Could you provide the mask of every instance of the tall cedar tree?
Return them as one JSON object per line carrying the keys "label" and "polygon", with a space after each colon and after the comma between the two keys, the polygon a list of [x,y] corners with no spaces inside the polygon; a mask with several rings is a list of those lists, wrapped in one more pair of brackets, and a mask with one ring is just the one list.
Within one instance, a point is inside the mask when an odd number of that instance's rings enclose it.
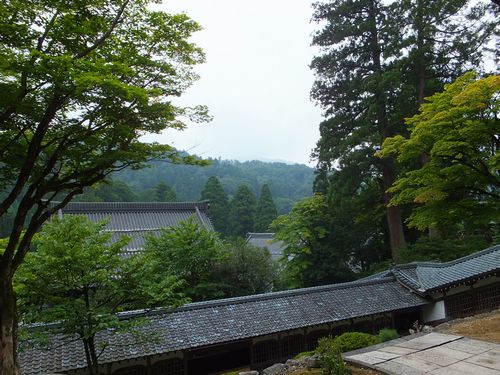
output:
{"label": "tall cedar tree", "polygon": [[231,201],[230,223],[231,235],[235,237],[243,237],[248,233],[253,231],[256,205],[256,197],[254,192],[246,185],[240,185],[235,195]]}
{"label": "tall cedar tree", "polygon": [[277,217],[277,210],[273,200],[271,192],[268,185],[264,184],[262,187],[256,210],[254,226],[254,232],[265,232],[269,230],[269,226]]}
{"label": "tall cedar tree", "polygon": [[406,73],[404,79],[409,84],[413,83],[415,90],[411,113],[415,113],[424,101],[424,97],[429,96],[443,89],[443,84],[451,81],[471,69],[479,70],[489,47],[488,43],[499,23],[491,13],[495,11],[492,4],[488,2],[472,2],[468,0],[412,0],[398,3],[398,8],[401,13],[399,19],[408,21],[412,31],[403,35],[401,47],[409,51],[407,58],[402,59],[402,68]]}
{"label": "tall cedar tree", "polygon": [[[480,60],[486,44],[494,29],[493,23],[484,20],[486,8],[480,4],[468,11],[466,1],[434,1],[431,6],[422,0],[388,4],[373,0],[341,0],[315,4],[315,21],[326,21],[326,26],[314,36],[313,43],[323,48],[323,55],[313,59],[312,68],[316,70],[317,80],[312,91],[312,97],[325,108],[327,119],[320,126],[321,137],[313,154],[318,160],[319,177],[324,177],[315,186],[325,188],[324,178],[331,170],[344,168],[362,159],[368,173],[381,182],[380,187],[386,209],[387,225],[393,261],[398,261],[398,251],[405,243],[401,211],[398,206],[388,204],[392,196],[388,191],[398,176],[398,166],[392,158],[387,158],[381,163],[373,156],[386,138],[399,134],[405,134],[404,119],[416,112],[425,95],[441,89],[443,84]],[[421,154],[421,161],[426,163],[427,155]]]}
{"label": "tall cedar tree", "polygon": [[153,187],[153,201],[158,202],[177,202],[178,200],[177,194],[173,188],[167,184],[163,182],[160,182]]}
{"label": "tall cedar tree", "polygon": [[[0,374],[5,375],[18,374],[16,301],[12,286],[13,275],[23,261],[34,235],[45,221],[85,188],[102,180],[112,172],[130,166],[137,169],[150,159],[162,158],[183,160],[171,146],[142,143],[138,138],[147,132],[158,133],[167,128],[183,129],[185,125],[177,119],[177,115],[186,115],[195,121],[206,119],[206,110],[200,106],[190,110],[173,106],[170,98],[180,96],[196,77],[191,66],[205,60],[202,51],[186,40],[200,27],[185,15],[171,15],[149,9],[149,0],[85,1],[81,2],[20,0],[0,2],[0,102],[0,188],[2,199],[0,203],[0,218],[11,212],[14,216],[8,244],[0,259]],[[59,204],[49,205],[55,199],[61,200]]]}
{"label": "tall cedar tree", "polygon": [[224,190],[218,178],[212,175],[207,181],[204,188],[201,193],[201,200],[210,200],[210,216],[215,229],[224,236],[228,236],[230,232],[229,223],[230,205],[228,195]]}
{"label": "tall cedar tree", "polygon": [[[393,9],[377,0],[341,0],[315,4],[314,21],[326,23],[325,27],[314,35],[313,44],[322,47],[323,54],[313,60],[312,65],[317,77],[311,95],[326,111],[328,119],[320,125],[320,138],[316,151],[319,169],[330,169],[336,162],[341,164],[351,159],[356,159],[355,154],[365,154],[372,158],[370,165],[378,171],[384,193],[384,200],[387,205],[392,195],[386,191],[397,178],[397,171],[392,159],[388,158],[379,163],[372,155],[380,146],[384,139],[395,134],[398,124],[391,121],[389,114],[389,103],[395,94],[392,87],[397,87],[397,75],[389,68],[386,58],[393,56],[396,48],[394,35],[399,32],[386,20],[395,19]],[[396,206],[387,206],[386,213],[392,256],[395,261],[398,257],[398,251],[405,243],[401,210]]]}

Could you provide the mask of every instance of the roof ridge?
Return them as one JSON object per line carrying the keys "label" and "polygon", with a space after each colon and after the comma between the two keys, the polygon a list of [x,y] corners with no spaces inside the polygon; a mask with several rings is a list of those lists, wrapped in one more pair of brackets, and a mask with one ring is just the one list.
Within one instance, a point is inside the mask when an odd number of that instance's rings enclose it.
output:
{"label": "roof ridge", "polygon": [[500,244],[498,244],[482,250],[447,262],[413,262],[399,265],[395,265],[394,268],[399,269],[405,269],[421,267],[431,267],[442,268],[451,266],[462,263],[469,260],[473,259],[492,252],[500,250]]}
{"label": "roof ridge", "polygon": [[325,291],[346,289],[363,285],[373,285],[386,283],[395,281],[395,277],[387,277],[383,279],[367,280],[359,280],[343,283],[325,285],[306,288],[302,288],[290,290],[252,295],[199,302],[189,303],[179,307],[173,310],[168,308],[159,308],[152,310],[135,310],[121,313],[124,319],[132,317],[142,316],[157,315],[165,313],[172,313],[198,310],[208,308],[219,307],[234,304],[240,304],[258,301],[269,300],[277,298],[299,295],[317,293]]}
{"label": "roof ridge", "polygon": [[[62,210],[63,212],[80,211],[128,211],[133,210],[137,211],[148,210],[170,210],[193,209],[207,210],[209,205],[209,200],[201,200],[203,201],[185,202],[69,202]],[[51,202],[52,206],[58,202]]]}

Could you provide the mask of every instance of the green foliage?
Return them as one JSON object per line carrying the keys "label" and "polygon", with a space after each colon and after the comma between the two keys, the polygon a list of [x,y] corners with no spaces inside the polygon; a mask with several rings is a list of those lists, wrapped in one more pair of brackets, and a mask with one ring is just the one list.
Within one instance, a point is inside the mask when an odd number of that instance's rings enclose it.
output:
{"label": "green foliage", "polygon": [[[140,322],[118,320],[116,313],[134,306],[139,299],[146,307],[151,305],[144,295],[147,290],[142,282],[145,275],[133,260],[121,257],[122,247],[130,240],[125,237],[111,244],[111,233],[103,231],[106,222],[92,223],[84,216],[68,216],[61,220],[57,218],[46,224],[34,242],[36,250],[29,253],[24,264],[16,275],[15,284],[22,323],[58,323],[46,329],[52,334],[61,334],[64,340],[73,340],[75,335],[82,340],[85,346],[92,354],[88,363],[89,367],[96,367],[98,358],[95,344],[95,336],[100,332],[109,328],[130,331]],[[180,301],[174,290],[176,284],[164,285],[170,292],[169,298],[156,298],[159,303],[174,305]],[[42,325],[38,330],[38,334],[45,332]],[[108,343],[101,343],[104,349]]]}
{"label": "green foliage", "polygon": [[369,346],[379,343],[379,337],[369,334],[360,332],[348,332],[336,337],[334,340],[335,343],[339,348],[341,352],[346,352],[355,350]]}
{"label": "green foliage", "polygon": [[[485,2],[471,2],[464,0],[436,0],[430,5],[422,1],[327,0],[315,2],[313,18],[320,26],[313,37],[313,44],[320,48],[321,53],[312,60],[311,67],[317,76],[310,95],[325,111],[325,119],[319,126],[320,136],[313,154],[317,161],[315,191],[323,193],[331,199],[331,216],[339,222],[331,229],[337,231],[334,238],[353,233],[351,237],[335,246],[342,253],[354,248],[362,269],[366,269],[370,262],[384,261],[390,245],[394,262],[398,260],[399,250],[405,243],[405,234],[412,241],[414,234],[402,226],[407,213],[397,200],[390,206],[391,192],[387,191],[402,171],[394,156],[380,160],[374,155],[387,137],[407,134],[403,119],[415,115],[424,98],[442,89],[444,84],[484,60],[486,48],[498,25],[498,17],[489,14]],[[370,240],[370,247],[360,246],[356,239]],[[411,161],[416,164],[422,155],[414,154]],[[341,231],[342,225],[350,230]],[[464,211],[470,208],[465,204]],[[370,253],[376,254],[372,259]]]}
{"label": "green foliage", "polygon": [[230,204],[231,208],[230,215],[230,232],[232,236],[244,237],[248,233],[253,231],[256,205],[256,198],[254,192],[246,185],[241,185],[236,192]]}
{"label": "green foliage", "polygon": [[254,247],[248,244],[242,239],[237,239],[226,245],[225,250],[227,256],[221,266],[217,276],[224,285],[224,297],[231,297],[263,293],[272,291],[279,282],[279,273],[278,264],[272,259],[268,250],[262,248]]}
{"label": "green foliage", "polygon": [[276,232],[275,239],[283,241],[286,245],[284,264],[292,287],[311,286],[349,280],[352,276],[348,263],[350,255],[339,251],[335,247],[334,232],[330,231],[331,217],[326,197],[320,194],[316,194],[297,203],[289,214],[280,216],[272,223],[271,228]]}
{"label": "green foliage", "polygon": [[401,262],[406,263],[417,261],[439,261],[444,262],[453,260],[459,258],[486,248],[489,244],[482,235],[473,235],[462,238],[445,239],[438,237],[421,237],[414,243],[408,245],[401,250]]}
{"label": "green foliage", "polygon": [[147,256],[153,265],[151,271],[155,280],[161,281],[166,277],[174,277],[184,280],[184,293],[191,299],[196,301],[216,298],[222,296],[221,286],[214,276],[215,269],[226,258],[222,248],[222,244],[216,233],[207,230],[199,225],[192,217],[191,218],[177,226],[163,229],[159,237],[150,236],[146,240],[144,248]]}
{"label": "green foliage", "polygon": [[[15,315],[15,297],[10,288],[14,274],[21,265],[29,249],[32,238],[48,218],[86,188],[104,180],[110,173],[127,167],[140,168],[153,159],[200,164],[195,158],[182,155],[171,146],[143,142],[141,136],[147,133],[157,134],[167,129],[183,129],[186,125],[178,119],[186,118],[196,122],[209,120],[206,107],[183,108],[173,104],[172,98],[180,96],[197,78],[191,67],[204,61],[203,51],[187,40],[201,27],[184,14],[173,15],[152,9],[150,0],[82,1],[49,1],[15,0],[0,3],[0,194],[0,221],[11,214],[15,216],[6,250],[0,257],[0,279],[6,293],[0,294],[1,324],[0,347],[13,354],[0,363],[0,373],[16,373],[16,332],[15,321],[5,317]],[[61,201],[51,206],[51,201]]]}
{"label": "green foliage", "polygon": [[334,339],[330,338],[321,338],[318,342],[318,346],[316,350],[320,357],[320,364],[324,375],[348,375],[352,373],[347,367],[344,362],[341,355],[342,351]]}
{"label": "green foliage", "polygon": [[268,185],[264,184],[262,187],[259,199],[257,204],[255,216],[254,229],[255,232],[267,232],[271,223],[277,216],[277,212],[276,207],[273,200],[271,192]]}
{"label": "green foliage", "polygon": [[383,157],[396,154],[400,162],[407,162],[412,160],[423,152],[430,158],[425,165],[412,169],[397,181],[391,189],[395,194],[390,204],[413,203],[417,205],[413,210],[408,220],[410,226],[420,229],[435,229],[445,232],[453,227],[457,231],[463,228],[470,233],[477,230],[485,231],[500,215],[499,206],[500,192],[500,155],[498,145],[500,131],[499,110],[500,76],[492,76],[477,80],[475,73],[468,73],[446,86],[444,91],[427,98],[427,102],[421,106],[421,112],[406,121],[411,132],[409,138],[398,136],[387,139],[380,154]]}
{"label": "green foliage", "polygon": [[378,338],[380,342],[384,342],[399,338],[399,334],[398,333],[395,329],[385,328],[383,329],[381,329],[378,334]]}
{"label": "green foliage", "polygon": [[229,222],[228,218],[230,210],[228,195],[224,190],[218,178],[212,175],[207,181],[204,188],[201,193],[201,200],[210,200],[210,217],[215,229],[224,236],[229,235]]}
{"label": "green foliage", "polygon": [[84,194],[76,196],[75,201],[86,202],[132,202],[138,200],[137,194],[131,190],[129,186],[124,182],[119,180],[112,180],[110,179],[99,183],[91,187],[84,189]]}
{"label": "green foliage", "polygon": [[153,187],[152,192],[152,201],[159,202],[177,202],[178,198],[176,193],[172,187],[167,184],[163,182],[160,182]]}

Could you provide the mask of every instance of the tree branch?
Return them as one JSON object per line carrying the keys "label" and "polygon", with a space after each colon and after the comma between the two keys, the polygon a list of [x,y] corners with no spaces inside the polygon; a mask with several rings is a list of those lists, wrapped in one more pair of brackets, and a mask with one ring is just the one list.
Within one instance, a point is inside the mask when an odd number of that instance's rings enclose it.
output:
{"label": "tree branch", "polygon": [[86,56],[105,42],[108,37],[109,37],[116,27],[121,21],[121,17],[130,0],[125,0],[124,2],[118,11],[115,17],[108,30],[92,45],[88,47],[83,51],[74,57],[78,59],[82,58]]}

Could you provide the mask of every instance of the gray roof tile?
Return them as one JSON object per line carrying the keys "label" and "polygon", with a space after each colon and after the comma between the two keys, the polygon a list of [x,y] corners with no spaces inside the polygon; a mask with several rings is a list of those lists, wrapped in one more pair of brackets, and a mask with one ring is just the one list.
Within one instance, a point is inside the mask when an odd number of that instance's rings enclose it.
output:
{"label": "gray roof tile", "polygon": [[452,286],[468,280],[478,278],[487,275],[500,273],[500,244],[481,251],[446,263],[428,262],[418,262],[396,266],[391,270],[394,276],[404,284],[421,293],[425,293],[448,288]]}
{"label": "gray roof tile", "polygon": [[[129,334],[119,334],[108,331],[100,335],[99,341],[111,343],[100,358],[102,363],[133,358],[260,336],[304,327],[333,322],[395,310],[417,307],[428,303],[424,298],[418,296],[396,282],[394,278],[386,278],[382,280],[355,282],[258,295],[189,304],[177,309],[171,313],[159,311],[146,313],[142,312],[129,312],[121,315],[125,318],[144,314],[149,320],[140,330],[157,338],[143,343],[137,342],[137,338]],[[63,371],[85,366],[83,349],[80,341],[49,350],[30,349],[21,353],[22,374],[27,375]]]}
{"label": "gray roof tile", "polygon": [[275,233],[248,233],[246,241],[251,245],[256,247],[263,248],[267,248],[271,254],[273,259],[278,259],[282,257],[286,246],[283,241],[279,241],[273,242]]}
{"label": "gray roof tile", "polygon": [[113,240],[115,241],[122,236],[126,235],[132,238],[128,245],[125,247],[126,255],[130,252],[142,249],[147,235],[153,235],[158,236],[162,228],[177,226],[179,222],[187,220],[191,217],[195,217],[204,227],[210,230],[214,230],[208,213],[209,205],[209,201],[202,201],[200,202],[71,202],[66,207],[61,210],[62,215],[84,215],[94,222],[109,219],[106,230],[113,232]]}

